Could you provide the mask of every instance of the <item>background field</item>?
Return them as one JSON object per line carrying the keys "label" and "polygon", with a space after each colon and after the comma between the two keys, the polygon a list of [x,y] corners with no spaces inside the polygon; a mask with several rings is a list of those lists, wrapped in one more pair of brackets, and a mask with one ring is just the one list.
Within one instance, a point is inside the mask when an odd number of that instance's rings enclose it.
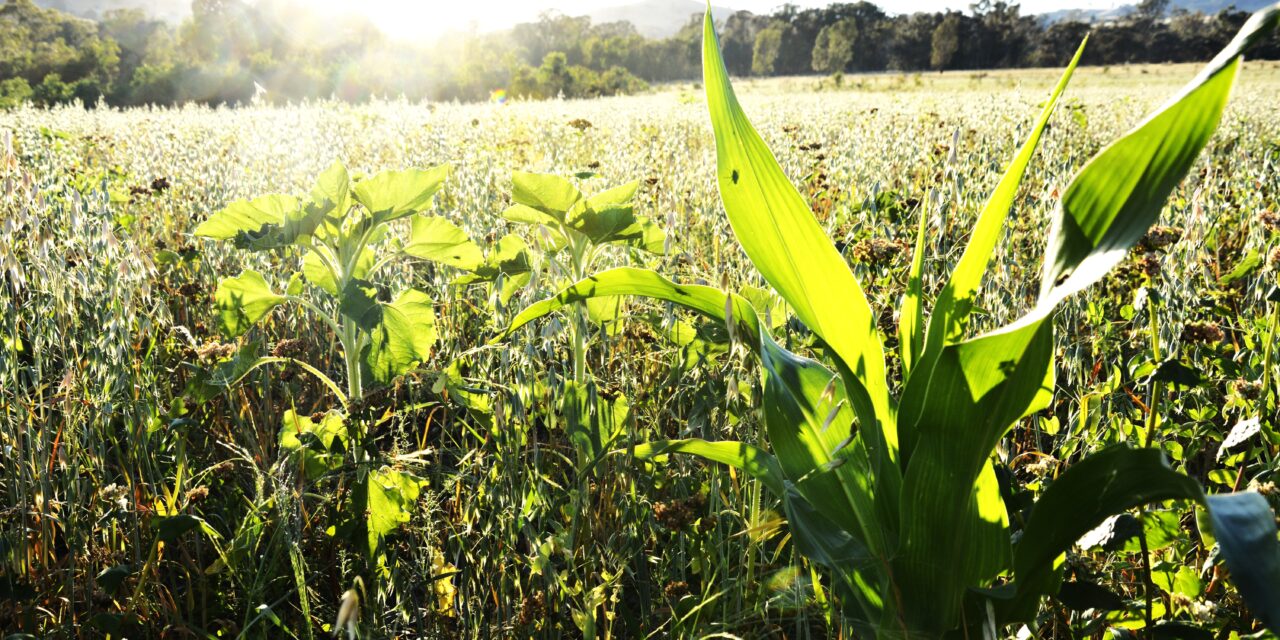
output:
{"label": "background field", "polygon": [[[480,239],[502,236],[512,170],[594,174],[588,191],[641,179],[638,211],[661,221],[671,241],[664,258],[617,253],[610,264],[644,261],[672,279],[735,288],[762,285],[734,242],[714,188],[714,149],[700,87],[676,84],[639,97],[459,106],[386,102],[230,109],[17,109],[0,115],[0,493],[0,632],[69,638],[91,628],[137,637],[320,637],[356,573],[353,551],[327,533],[342,482],[304,483],[276,445],[282,410],[311,414],[331,408],[320,384],[293,370],[262,368],[236,386],[209,385],[209,374],[240,350],[287,350],[327,363],[334,337],[303,313],[282,310],[240,342],[225,347],[213,323],[211,293],[217,279],[255,265],[282,289],[300,256],[283,253],[273,263],[190,237],[195,224],[233,200],[274,192],[303,193],[335,158],[360,171],[453,163],[454,171],[433,208]],[[803,565],[771,498],[754,482],[683,457],[652,466],[614,455],[589,480],[576,477],[563,430],[537,393],[568,361],[562,321],[537,322],[508,345],[485,346],[517,310],[561,285],[536,264],[533,282],[504,305],[485,286],[449,287],[449,269],[420,264],[393,273],[436,299],[441,341],[423,369],[365,403],[381,449],[430,483],[393,550],[388,577],[367,580],[371,637],[494,637],[575,634],[587,616],[617,637],[829,637],[821,573]],[[1263,430],[1219,457],[1225,435],[1275,390],[1263,388],[1263,361],[1277,306],[1264,298],[1276,280],[1280,149],[1280,63],[1247,65],[1219,134],[1164,213],[1171,245],[1154,238],[1112,276],[1060,312],[1057,398],[1051,410],[1022,421],[1000,453],[1013,489],[1029,493],[1084,451],[1131,438],[1146,416],[1154,307],[1162,351],[1198,374],[1168,395],[1158,440],[1179,466],[1216,491],[1253,486],[1275,497],[1275,416],[1263,416]],[[969,226],[1059,74],[1057,70],[844,77],[838,88],[831,79],[787,78],[739,83],[746,110],[852,265],[890,328],[922,202],[932,202],[928,291],[957,259]],[[673,319],[698,323],[665,307],[629,302],[623,322],[596,336],[589,363],[606,388],[630,398],[633,414],[624,442],[673,437],[757,439],[754,375],[705,325],[696,339],[669,340]],[[1081,69],[1056,115],[1019,198],[1001,257],[980,297],[979,327],[1013,318],[1034,299],[1048,207],[1082,162],[1195,75],[1191,65]],[[1172,505],[1145,520],[1157,556],[1152,593],[1160,617],[1248,634],[1252,623],[1208,559],[1190,507]],[[1077,612],[1056,601],[1044,611],[1040,635],[1062,637],[1141,623],[1144,593],[1133,544],[1122,539],[1109,549],[1082,548],[1068,560],[1076,576],[1100,580],[1124,600],[1118,613]],[[170,508],[208,523],[174,535],[151,525]],[[809,334],[791,322],[780,333],[802,350]],[[455,363],[466,392],[438,381]]]}

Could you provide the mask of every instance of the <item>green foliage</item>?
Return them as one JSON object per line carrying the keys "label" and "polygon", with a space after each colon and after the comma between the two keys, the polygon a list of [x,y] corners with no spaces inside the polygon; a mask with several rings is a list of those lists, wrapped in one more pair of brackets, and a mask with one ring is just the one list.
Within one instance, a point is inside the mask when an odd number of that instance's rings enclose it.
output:
{"label": "green foliage", "polygon": [[[1257,14],[1226,49],[1169,104],[1089,161],[1067,188],[1049,235],[1040,300],[1032,311],[1008,325],[970,339],[965,322],[1031,155],[1079,56],[1072,62],[1032,133],[981,214],[966,250],[939,297],[924,330],[919,288],[908,288],[902,329],[905,369],[901,399],[890,401],[881,344],[868,299],[738,105],[722,60],[709,13],[705,21],[704,56],[708,104],[715,133],[720,193],[740,244],[753,264],[827,350],[837,372],[779,347],[766,329],[750,342],[763,367],[763,418],[777,466],[758,449],[723,443],[656,443],[637,451],[641,457],[681,450],[738,467],[781,493],[792,531],[803,554],[834,571],[845,612],[859,632],[889,637],[932,636],[1030,620],[1041,597],[1056,593],[1059,559],[1081,535],[1113,514],[1151,502],[1183,498],[1201,502],[1215,518],[1220,548],[1244,595],[1261,619],[1271,624],[1280,545],[1267,501],[1245,497],[1206,497],[1195,480],[1168,468],[1159,450],[1114,448],[1086,457],[1061,475],[1034,507],[1017,543],[1011,546],[1011,524],[993,464],[993,451],[1018,420],[1046,407],[1053,391],[1053,311],[1061,301],[1101,280],[1148,230],[1170,192],[1187,172],[1216,127],[1243,52],[1280,22],[1280,5]],[[692,299],[677,286],[632,273],[608,272],[577,282],[557,298],[527,309],[513,326],[567,304],[599,295],[646,295],[683,305],[726,322],[727,314]],[[912,277],[918,279],[922,263],[917,255]],[[1014,580],[997,588],[1001,574]]]}

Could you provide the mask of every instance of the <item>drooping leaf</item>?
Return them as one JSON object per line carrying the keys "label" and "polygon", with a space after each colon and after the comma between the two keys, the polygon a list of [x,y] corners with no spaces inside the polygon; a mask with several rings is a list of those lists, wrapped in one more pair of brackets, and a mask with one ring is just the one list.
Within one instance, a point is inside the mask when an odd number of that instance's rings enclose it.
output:
{"label": "drooping leaf", "polygon": [[1067,187],[1050,229],[1041,284],[1041,305],[1052,305],[1098,280],[1119,262],[1156,221],[1167,197],[1185,176],[1216,129],[1238,71],[1242,54],[1259,40],[1271,33],[1280,21],[1280,6],[1272,6],[1253,15],[1229,44],[1178,94],[1134,129],[1093,157]]}
{"label": "drooping leaf", "polygon": [[553,297],[531,305],[521,312],[495,341],[504,339],[523,325],[570,305],[592,298],[615,296],[641,296],[671,302],[722,322],[726,321],[728,311],[741,338],[751,344],[758,344],[759,324],[755,311],[745,299],[735,295],[730,298],[723,291],[702,285],[678,285],[653,271],[628,267],[621,267],[596,274],[574,284]]}
{"label": "drooping leaf", "polygon": [[1026,586],[1039,583],[1041,574],[1053,571],[1055,560],[1085,534],[1111,516],[1145,504],[1174,499],[1200,500],[1203,494],[1199,485],[1192,479],[1171,469],[1162,451],[1154,449],[1132,449],[1120,444],[1093,454],[1064,471],[1044,493],[1034,507],[1015,552],[1014,568],[1020,596],[1035,598],[1038,594],[1028,593]]}
{"label": "drooping leaf", "polygon": [[223,239],[233,239],[237,247],[257,251],[266,250],[296,244],[303,244],[313,234],[323,218],[323,214],[312,207],[301,207],[296,197],[280,195],[268,195],[249,201],[237,201],[212,216],[197,228],[195,235]]}
{"label": "drooping leaf", "polygon": [[467,235],[464,231],[445,218],[438,216],[414,216],[410,240],[404,247],[404,252],[411,256],[434,261],[468,271],[475,271],[482,263],[484,258],[480,249]]}
{"label": "drooping leaf", "polygon": [[357,183],[354,189],[354,198],[369,211],[375,225],[425,211],[429,208],[432,199],[450,173],[451,167],[446,164],[426,170],[385,171]]}
{"label": "drooping leaf", "polygon": [[1247,604],[1251,613],[1266,625],[1272,633],[1280,633],[1280,543],[1277,539],[1276,515],[1263,495],[1253,492],[1207,496],[1206,502],[1212,523],[1214,534],[1233,583]]}
{"label": "drooping leaf", "polygon": [[228,337],[238,337],[246,332],[276,307],[286,303],[287,297],[272,291],[261,274],[251,270],[245,270],[239,276],[223,279],[219,284],[214,296],[220,329]]}
{"label": "drooping leaf", "polygon": [[437,339],[434,310],[430,297],[422,292],[410,289],[402,294],[390,304],[381,304],[380,322],[370,332],[370,343],[366,361],[376,381],[385,383],[411,370],[430,357],[431,350]]}
{"label": "drooping leaf", "polygon": [[686,439],[682,440],[660,440],[636,445],[633,451],[634,456],[643,459],[653,459],[673,453],[684,453],[733,467],[760,481],[779,497],[784,495],[784,477],[775,457],[762,449],[750,444],[734,441],[712,442],[700,439]]}

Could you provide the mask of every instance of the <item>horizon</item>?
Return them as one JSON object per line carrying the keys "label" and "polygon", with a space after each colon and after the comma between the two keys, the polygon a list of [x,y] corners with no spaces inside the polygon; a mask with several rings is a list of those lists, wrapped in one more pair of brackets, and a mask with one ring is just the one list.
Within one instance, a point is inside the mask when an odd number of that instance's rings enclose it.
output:
{"label": "horizon", "polygon": [[[293,0],[292,4],[313,15],[340,17],[358,16],[366,19],[388,37],[397,40],[435,39],[452,32],[493,32],[508,29],[518,24],[536,21],[542,13],[550,11],[572,16],[589,15],[596,12],[639,4],[645,0],[565,0],[531,3],[526,0],[476,0],[466,4],[437,5],[407,0],[370,0],[354,5],[343,0]],[[1025,2],[1014,2],[1028,15],[1077,10],[1084,11],[1111,10],[1136,3],[1120,0],[1032,0]],[[933,13],[955,10],[968,13],[973,0],[936,0],[872,1],[888,14]],[[759,15],[771,13],[787,3],[774,0],[721,0],[712,2],[713,6],[738,11],[745,10]],[[152,11],[167,4],[172,8],[163,15],[187,17],[190,13],[190,0],[163,0],[149,3]],[[834,4],[828,1],[798,0],[790,3],[803,8],[819,8]],[[142,0],[116,0],[106,4],[112,8],[124,8],[143,4]],[[75,0],[44,0],[41,4],[58,8],[71,4]],[[697,0],[687,0],[692,8],[700,4]],[[246,0],[251,4],[257,4],[259,0]]]}

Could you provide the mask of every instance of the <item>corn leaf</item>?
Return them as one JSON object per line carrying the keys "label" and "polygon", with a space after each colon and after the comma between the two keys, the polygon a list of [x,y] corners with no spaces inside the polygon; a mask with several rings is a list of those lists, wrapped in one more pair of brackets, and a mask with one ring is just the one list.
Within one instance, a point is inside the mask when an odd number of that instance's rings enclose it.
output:
{"label": "corn leaf", "polygon": [[1252,612],[1273,634],[1280,634],[1280,544],[1277,540],[1276,516],[1265,498],[1256,492],[1208,496],[1205,502],[1212,522],[1214,534],[1234,584]]}
{"label": "corn leaf", "polygon": [[745,443],[733,441],[721,441],[713,442],[700,439],[684,439],[680,440],[660,440],[636,445],[631,453],[637,458],[650,460],[674,453],[688,454],[733,467],[762,483],[778,497],[785,495],[784,475],[775,457],[761,448]]}
{"label": "corn leaf", "polygon": [[622,267],[605,271],[586,278],[566,288],[554,297],[530,305],[515,317],[505,331],[494,340],[502,340],[524,325],[566,307],[589,299],[612,296],[638,296],[668,301],[722,322],[731,317],[740,336],[750,344],[757,344],[760,326],[755,311],[746,300],[711,287],[699,285],[679,285],[650,270]]}
{"label": "corn leaf", "polygon": [[1098,280],[1122,259],[1129,248],[1155,223],[1166,199],[1190,169],[1219,124],[1245,50],[1272,31],[1280,20],[1280,5],[1274,5],[1253,15],[1229,44],[1177,95],[1134,129],[1093,157],[1064,192],[1059,213],[1053,220],[1046,251],[1041,289],[1041,306],[1052,305]]}
{"label": "corn leaf", "polygon": [[943,342],[961,338],[978,289],[990,263],[1016,195],[1045,128],[1079,61],[1087,43],[1087,38],[1079,47],[1042,110],[1029,135],[1007,169],[979,216],[961,258],[939,296],[929,320],[927,348],[931,350],[940,348]]}
{"label": "corn leaf", "polygon": [[792,306],[798,318],[827,344],[854,378],[846,382],[862,430],[870,433],[878,454],[896,460],[897,434],[893,425],[885,375],[883,350],[873,314],[864,293],[845,262],[743,112],[735,96],[719,48],[710,11],[704,18],[703,61],[706,95],[716,142],[718,186],[724,206],[740,245],[768,283]]}

